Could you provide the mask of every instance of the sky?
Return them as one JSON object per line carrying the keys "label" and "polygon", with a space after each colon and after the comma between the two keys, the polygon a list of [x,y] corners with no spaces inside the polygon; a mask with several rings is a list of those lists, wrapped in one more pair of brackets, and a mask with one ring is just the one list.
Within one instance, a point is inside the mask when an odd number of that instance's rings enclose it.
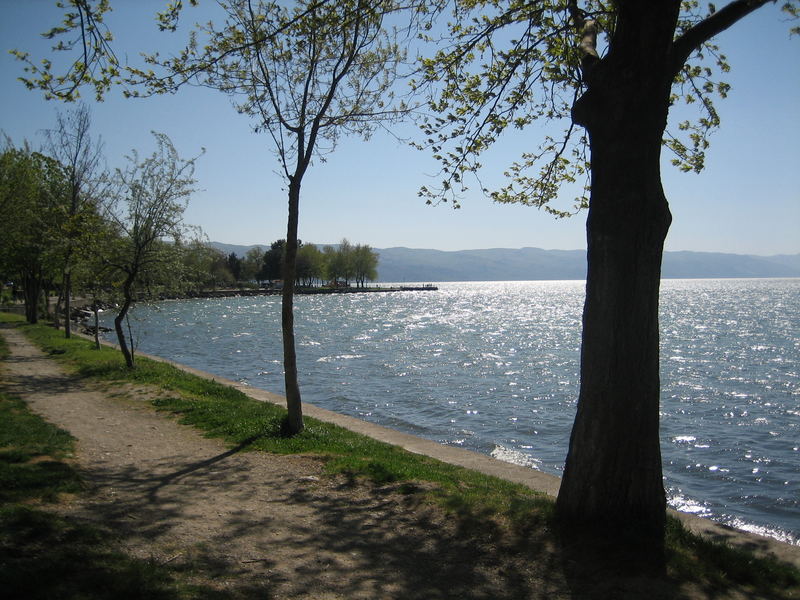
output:
{"label": "sky", "polygon": [[[717,38],[733,69],[726,79],[733,86],[729,97],[716,103],[723,127],[713,135],[703,174],[684,174],[669,165],[668,151],[664,151],[663,185],[674,217],[665,249],[763,255],[800,254],[800,37],[791,38],[777,3],[767,5]],[[447,250],[532,247],[569,250],[585,248],[585,212],[568,219],[557,219],[536,208],[494,204],[475,189],[463,198],[459,211],[446,204],[428,206],[417,194],[420,186],[436,184],[437,164],[430,155],[412,148],[387,133],[377,133],[370,141],[346,138],[324,163],[316,162],[303,180],[299,235],[306,242],[335,243],[344,238],[380,249],[398,246]],[[147,157],[155,148],[151,130],[169,135],[182,157],[192,157],[205,148],[195,170],[199,190],[192,198],[184,216],[187,223],[201,226],[209,240],[233,244],[266,244],[285,236],[287,204],[285,188],[267,135],[253,133],[254,122],[234,110],[227,96],[213,90],[186,87],[174,95],[143,99],[124,99],[118,90],[98,104],[89,89],[83,95],[92,112],[92,132],[103,140],[107,165],[112,168],[124,165],[124,158],[134,148]],[[18,146],[26,140],[36,149],[43,144],[43,130],[54,127],[58,110],[67,111],[71,106],[43,99],[42,92],[28,91],[18,80],[24,66],[6,51],[16,48],[39,58],[50,56],[50,43],[39,34],[59,22],[61,13],[53,0],[0,0],[3,18],[0,22],[0,129]],[[182,35],[158,33],[152,17],[167,0],[116,0],[106,21],[114,34],[117,55],[139,65],[138,52],[178,47]],[[542,133],[533,125],[512,139],[499,142],[483,163],[482,182],[503,184],[502,172],[526,149],[533,149]],[[207,0],[184,14],[192,21],[205,22],[214,3]],[[409,125],[395,132],[401,135],[418,135]],[[564,205],[575,195],[565,190]]]}

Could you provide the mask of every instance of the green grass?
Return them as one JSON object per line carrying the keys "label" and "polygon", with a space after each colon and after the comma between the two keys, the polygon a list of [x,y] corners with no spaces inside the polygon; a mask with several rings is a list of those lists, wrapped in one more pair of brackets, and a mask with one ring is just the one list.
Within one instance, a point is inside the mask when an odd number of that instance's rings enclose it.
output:
{"label": "green grass", "polygon": [[28,411],[27,406],[19,399],[0,393],[0,502],[13,502],[34,499],[53,502],[63,493],[78,493],[81,488],[80,479],[75,471],[62,460],[71,455],[73,448],[73,439],[67,432],[52,425]]}
{"label": "green grass", "polygon": [[[17,324],[25,321],[21,316],[10,313],[2,312],[0,310],[0,324],[4,323]],[[7,344],[2,336],[0,336],[0,362],[9,356],[9,349]]]}
{"label": "green grass", "polygon": [[758,558],[751,553],[707,540],[688,532],[676,518],[668,518],[667,529],[667,544],[670,566],[675,574],[686,580],[703,581],[706,585],[716,589],[731,587],[731,583],[751,587],[756,590],[766,591],[779,597],[781,592],[786,593],[786,597],[800,598],[800,571],[788,565],[771,560]]}
{"label": "green grass", "polygon": [[[222,438],[232,448],[287,454],[308,454],[324,457],[328,473],[343,473],[354,480],[360,479],[379,484],[393,483],[409,493],[422,493],[451,512],[465,532],[493,533],[502,531],[517,538],[547,539],[553,530],[553,504],[549,499],[524,487],[402,450],[312,418],[305,418],[306,429],[298,436],[285,436],[283,425],[286,414],[284,408],[254,400],[234,389],[183,372],[167,364],[139,358],[136,370],[126,370],[120,352],[107,348],[96,351],[88,341],[80,339],[65,340],[62,334],[48,326],[25,326],[25,332],[46,351],[80,376],[108,382],[125,381],[155,386],[166,392],[152,402],[157,410],[175,415],[181,422],[198,428],[210,437]],[[797,569],[698,538],[671,519],[667,531],[668,575],[673,582],[694,581],[707,590],[717,591],[739,586],[756,593],[779,597],[800,597],[800,573]]]}

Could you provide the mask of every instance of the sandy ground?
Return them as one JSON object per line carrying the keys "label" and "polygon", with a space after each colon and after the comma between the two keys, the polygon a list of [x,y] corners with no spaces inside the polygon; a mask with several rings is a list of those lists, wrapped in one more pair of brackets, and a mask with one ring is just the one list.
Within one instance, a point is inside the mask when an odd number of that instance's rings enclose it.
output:
{"label": "sandy ground", "polygon": [[73,518],[95,522],[115,533],[121,546],[133,555],[191,568],[199,583],[244,598],[372,599],[505,598],[744,598],[749,596],[735,590],[702,592],[672,581],[602,577],[579,559],[537,541],[534,531],[497,538],[468,536],[438,508],[421,502],[418,495],[403,495],[391,486],[377,488],[323,475],[319,458],[299,456],[279,456],[231,449],[147,408],[153,390],[127,386],[109,394],[66,375],[59,365],[32,346],[18,330],[7,327],[0,330],[11,348],[12,358],[3,362],[0,388],[24,398],[34,410],[78,438],[77,461],[92,493],[63,504],[56,509]]}

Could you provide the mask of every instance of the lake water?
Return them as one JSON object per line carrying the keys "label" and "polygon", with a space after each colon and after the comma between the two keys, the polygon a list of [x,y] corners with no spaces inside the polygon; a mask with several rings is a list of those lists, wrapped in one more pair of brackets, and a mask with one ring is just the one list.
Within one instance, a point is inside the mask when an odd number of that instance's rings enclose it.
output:
{"label": "lake water", "polygon": [[[578,394],[579,353],[584,281],[443,283],[437,292],[417,292],[297,296],[296,325],[301,390],[305,401],[450,445],[456,445],[558,475],[562,471]],[[671,507],[800,545],[800,279],[780,280],[664,280],[661,295],[662,367],[661,435],[666,490]],[[141,350],[280,394],[283,388],[279,297],[251,297],[163,302],[135,307],[132,322]]]}

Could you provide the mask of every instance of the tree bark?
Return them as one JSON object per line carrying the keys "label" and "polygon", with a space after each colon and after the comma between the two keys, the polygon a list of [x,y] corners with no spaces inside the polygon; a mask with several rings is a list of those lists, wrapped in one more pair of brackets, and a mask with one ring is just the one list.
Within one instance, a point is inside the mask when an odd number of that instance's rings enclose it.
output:
{"label": "tree bark", "polygon": [[298,379],[294,329],[293,299],[295,287],[296,263],[298,244],[298,234],[300,187],[300,177],[295,177],[290,180],[289,191],[289,212],[287,226],[287,234],[284,257],[282,301],[282,327],[284,362],[285,391],[286,395],[288,415],[286,423],[288,433],[296,434],[302,431],[304,427],[302,412],[302,405]]}
{"label": "tree bark", "polygon": [[95,347],[98,351],[101,348],[99,336],[99,304],[96,297],[93,302],[94,322],[94,334]]}
{"label": "tree bark", "polygon": [[581,355],[581,388],[564,474],[557,501],[557,512],[561,522],[569,527],[620,532],[660,548],[663,544],[666,507],[659,440],[659,405],[660,395],[658,302],[663,245],[671,220],[660,177],[660,150],[667,117],[672,77],[668,62],[678,2],[657,2],[663,14],[654,14],[653,4],[621,3],[619,24],[608,55],[593,67],[588,79],[589,89],[573,108],[573,119],[589,131],[592,172],[590,209],[587,219],[588,268]]}
{"label": "tree bark", "polygon": [[41,292],[41,278],[39,274],[28,271],[23,274],[24,295],[26,319],[28,323],[34,324],[38,323],[39,307],[39,299]]}
{"label": "tree bark", "polygon": [[71,273],[68,269],[64,275],[64,284],[63,288],[65,316],[64,330],[66,339],[71,337],[71,294],[72,290],[71,279]]}
{"label": "tree bark", "polygon": [[114,321],[115,330],[120,348],[125,360],[127,368],[131,369],[135,368],[134,357],[127,343],[123,327],[123,323],[129,309],[133,302],[132,291],[133,282],[135,279],[135,274],[129,274],[123,284],[123,303]]}
{"label": "tree bark", "polygon": [[59,290],[59,295],[56,302],[54,311],[53,320],[53,326],[56,330],[60,328],[60,314],[62,309],[63,293],[63,286]]}

